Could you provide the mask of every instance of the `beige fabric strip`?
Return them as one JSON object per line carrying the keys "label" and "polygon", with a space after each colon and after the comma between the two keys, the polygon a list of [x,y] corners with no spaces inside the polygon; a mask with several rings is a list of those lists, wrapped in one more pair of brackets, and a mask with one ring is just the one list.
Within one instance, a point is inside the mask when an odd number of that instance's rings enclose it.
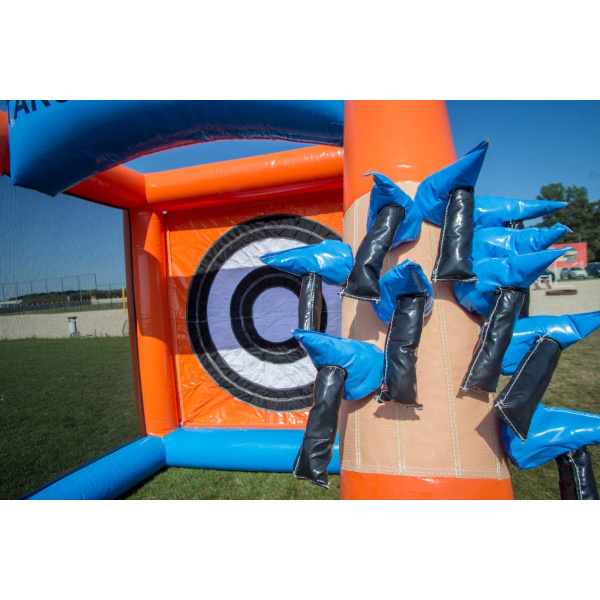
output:
{"label": "beige fabric strip", "polygon": [[[380,404],[374,401],[373,395],[356,402],[343,401],[340,416],[340,438],[341,468],[358,472],[414,476],[505,479],[509,477],[506,458],[499,442],[497,418],[491,395],[459,392],[460,384],[472,358],[482,320],[462,308],[455,299],[451,283],[436,283],[434,309],[426,319],[418,351],[417,380],[419,400],[424,406],[421,412],[390,404]],[[344,297],[342,305],[342,336],[372,342],[383,350],[388,326],[378,319],[369,303]],[[401,245],[389,253],[385,260],[382,274],[407,258],[421,265],[426,275],[431,276],[438,249],[440,228],[424,221],[420,237],[414,242]],[[368,193],[356,201],[344,216],[344,241],[351,245],[354,256],[365,234],[369,201]],[[413,182],[396,182],[411,197],[415,193],[417,184]]]}

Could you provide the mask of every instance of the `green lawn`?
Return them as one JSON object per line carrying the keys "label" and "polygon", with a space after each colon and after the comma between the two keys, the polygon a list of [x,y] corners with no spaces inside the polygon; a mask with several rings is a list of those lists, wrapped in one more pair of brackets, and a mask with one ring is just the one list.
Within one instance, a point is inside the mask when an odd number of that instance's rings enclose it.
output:
{"label": "green lawn", "polygon": [[[588,337],[563,351],[557,368],[542,402],[547,405],[600,414],[600,381],[598,374],[600,367],[600,330],[597,330]],[[559,499],[559,494],[556,462],[551,462],[536,468],[524,471],[511,467],[514,491],[516,499]],[[587,447],[590,452],[594,473],[600,487],[600,446]],[[502,389],[509,379],[502,376],[498,389]]]}
{"label": "green lawn", "polygon": [[[32,340],[0,341],[0,499],[16,498],[102,454],[139,437],[139,428],[134,396],[129,341],[128,337],[51,340]],[[339,476],[330,475],[331,490],[326,490],[306,481],[298,481],[290,473],[254,473],[171,468],[162,471],[126,495],[124,499],[339,499]],[[543,400],[545,404],[600,414],[600,386],[597,375],[600,358],[600,329],[583,341],[564,351],[550,386]],[[522,472],[512,468],[515,497],[519,499],[555,499],[559,498],[556,466],[554,461],[541,467]],[[600,478],[600,447],[590,449],[596,476]],[[509,379],[501,378],[500,390]]]}
{"label": "green lawn", "polygon": [[0,346],[0,499],[16,498],[102,454],[139,437],[140,433],[134,393],[129,337],[110,338],[1,340]]}
{"label": "green lawn", "polygon": [[148,481],[126,495],[123,499],[142,500],[243,500],[339,500],[339,475],[330,475],[330,491],[309,482],[295,479],[291,473],[262,473],[181,468],[168,468],[157,474]]}
{"label": "green lawn", "polygon": [[[298,481],[290,474],[276,474],[225,472],[189,469],[170,468],[159,473],[143,485],[126,496],[127,499],[339,499],[339,476],[330,476],[331,489],[328,491],[306,481]],[[600,382],[598,376],[600,361],[600,329],[587,338],[564,351],[549,387],[543,399],[544,404],[600,414]],[[526,500],[559,500],[557,468],[555,462],[551,462],[532,470],[520,471],[511,465],[511,470],[515,499]],[[592,458],[594,472],[600,485],[600,446],[588,447]],[[498,387],[499,391],[509,381],[509,377],[502,377]]]}

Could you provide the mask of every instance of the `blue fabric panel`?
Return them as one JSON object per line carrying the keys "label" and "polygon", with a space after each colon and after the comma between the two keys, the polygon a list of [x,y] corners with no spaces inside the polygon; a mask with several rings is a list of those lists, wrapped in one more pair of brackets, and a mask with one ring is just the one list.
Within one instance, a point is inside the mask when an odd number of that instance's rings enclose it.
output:
{"label": "blue fabric panel", "polygon": [[380,388],[383,379],[384,357],[383,351],[371,343],[347,338],[342,338],[324,333],[296,329],[291,332],[309,356],[316,368],[327,365],[336,365],[345,369],[347,374],[345,382],[343,399],[348,400],[359,400]]}
{"label": "blue fabric panel", "polygon": [[352,251],[349,245],[335,240],[325,240],[320,243],[269,253],[259,257],[263,263],[286,272],[300,276],[312,272],[321,276],[325,282],[331,285],[343,285],[346,281],[353,265]]}
{"label": "blue fabric panel", "polygon": [[404,217],[398,228],[391,248],[395,248],[402,243],[413,241],[418,238],[422,225],[423,217],[415,201],[398,186],[386,176],[376,172],[369,172],[364,176],[373,175],[374,183],[370,195],[370,199],[369,210],[367,218],[367,231],[371,228],[376,218],[378,212],[385,206],[391,204],[397,205],[403,207],[405,211]]}
{"label": "blue fabric panel", "polygon": [[475,196],[474,225],[476,229],[480,227],[502,227],[512,220],[523,220],[537,218],[554,211],[567,205],[568,203],[545,200],[521,200],[508,198],[488,196]]}
{"label": "blue fabric panel", "polygon": [[424,219],[438,226],[442,226],[450,192],[459,188],[474,188],[480,173],[490,141],[485,140],[456,162],[434,173],[423,180],[418,187],[415,197],[415,202],[423,215]]}
{"label": "blue fabric panel", "polygon": [[558,223],[549,228],[535,228],[515,229],[499,227],[487,227],[476,229],[473,236],[473,247],[472,256],[477,259],[486,258],[496,258],[518,254],[526,254],[544,250],[550,246],[566,233],[571,232],[570,228]]}
{"label": "blue fabric panel", "polygon": [[513,463],[523,470],[540,466],[569,451],[576,450],[589,445],[595,445],[600,443],[600,415],[560,408],[548,407],[541,403],[534,414],[526,440],[522,442],[508,425],[500,419],[500,432],[501,440],[505,450]]}
{"label": "blue fabric panel", "polygon": [[586,337],[600,326],[600,311],[569,315],[553,316],[539,315],[517,320],[511,341],[504,356],[502,364],[502,374],[509,375],[515,372],[518,366],[538,337],[547,336],[553,339],[564,349]]}
{"label": "blue fabric panel", "polygon": [[[167,465],[171,467],[182,467],[265,472],[292,472],[294,462],[302,444],[304,433],[304,429],[244,429],[222,428],[181,428],[170,433],[164,438]],[[339,473],[339,435],[333,449],[333,457],[328,469],[329,473]]]}
{"label": "blue fabric panel", "polygon": [[34,500],[101,500],[116,499],[166,466],[165,446],[161,438],[148,436],[113,451],[36,491],[24,498]]}
{"label": "blue fabric panel", "polygon": [[228,139],[273,139],[316,144],[343,145],[343,101],[208,101],[204,100],[100,101],[75,100],[63,101],[11,101],[8,105],[11,180],[15,185],[33,189],[53,196],[90,177],[115,166],[147,154],[199,142]]}
{"label": "blue fabric panel", "polygon": [[454,293],[459,303],[469,311],[487,317],[493,304],[495,290],[500,287],[518,287],[527,288],[557,259],[570,249],[569,247],[550,249],[525,255],[513,255],[500,258],[486,258],[474,260],[474,270],[478,278],[477,282],[462,283],[458,282],[453,282]]}
{"label": "blue fabric panel", "polygon": [[405,260],[400,264],[386,272],[379,281],[381,297],[379,303],[371,302],[373,309],[379,318],[386,323],[390,322],[396,306],[396,299],[399,295],[408,294],[422,294],[427,296],[425,307],[425,316],[429,314],[433,308],[434,298],[433,287],[424,273],[421,266],[411,260]]}

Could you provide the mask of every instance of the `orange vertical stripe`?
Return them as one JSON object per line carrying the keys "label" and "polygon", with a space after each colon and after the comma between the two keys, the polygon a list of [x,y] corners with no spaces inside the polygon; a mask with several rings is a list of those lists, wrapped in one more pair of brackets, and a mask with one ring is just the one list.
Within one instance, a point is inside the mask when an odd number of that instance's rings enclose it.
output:
{"label": "orange vertical stripe", "polygon": [[131,228],[133,276],[137,338],[140,376],[146,429],[147,434],[164,435],[178,427],[179,419],[177,407],[172,348],[172,340],[167,290],[167,273],[164,223],[163,215],[148,211],[131,211]]}
{"label": "orange vertical stripe", "polygon": [[132,242],[130,218],[130,211],[123,210],[123,227],[124,249],[126,276],[126,286],[128,298],[127,306],[128,320],[130,336],[130,348],[131,354],[135,396],[141,435],[146,436],[147,434],[141,387],[138,342],[137,338],[136,319],[134,288],[133,261],[132,256]]}

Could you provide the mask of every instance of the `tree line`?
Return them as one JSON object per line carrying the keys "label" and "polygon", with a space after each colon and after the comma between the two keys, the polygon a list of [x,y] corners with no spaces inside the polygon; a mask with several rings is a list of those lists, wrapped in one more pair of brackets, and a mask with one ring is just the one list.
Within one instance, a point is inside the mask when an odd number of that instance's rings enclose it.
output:
{"label": "tree line", "polygon": [[[80,301],[86,301],[90,302],[92,297],[99,299],[107,299],[109,298],[118,299],[122,298],[122,290],[120,288],[109,290],[72,290],[48,292],[28,294],[20,294],[18,299],[26,304],[41,304],[48,303],[53,304]],[[12,300],[17,299],[13,297]]]}
{"label": "tree line", "polygon": [[600,262],[600,200],[589,201],[587,188],[573,185],[566,187],[561,183],[552,183],[541,187],[540,193],[537,197],[538,200],[548,200],[568,203],[568,205],[543,217],[541,225],[549,228],[556,223],[562,223],[573,231],[561,237],[560,243],[566,243],[587,242],[587,262]]}

